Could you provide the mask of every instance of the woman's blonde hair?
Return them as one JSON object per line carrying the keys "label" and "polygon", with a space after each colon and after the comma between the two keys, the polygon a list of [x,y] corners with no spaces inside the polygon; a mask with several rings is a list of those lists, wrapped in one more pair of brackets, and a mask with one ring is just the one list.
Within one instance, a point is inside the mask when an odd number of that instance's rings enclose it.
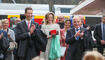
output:
{"label": "woman's blonde hair", "polygon": [[53,20],[52,23],[55,23],[55,16],[53,12],[48,12],[45,16],[44,20],[44,24],[46,24],[47,26],[48,22],[48,16],[51,15],[53,16]]}
{"label": "woman's blonde hair", "polygon": [[96,51],[88,51],[86,52],[85,53],[85,54],[83,58],[83,60],[104,60],[104,56],[100,53]]}

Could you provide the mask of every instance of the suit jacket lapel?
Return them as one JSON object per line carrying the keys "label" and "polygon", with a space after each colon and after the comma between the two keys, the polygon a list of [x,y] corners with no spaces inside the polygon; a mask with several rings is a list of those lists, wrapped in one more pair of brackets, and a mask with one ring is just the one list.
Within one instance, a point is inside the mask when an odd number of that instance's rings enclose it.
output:
{"label": "suit jacket lapel", "polygon": [[25,20],[23,22],[23,26],[25,27],[23,27],[26,31],[30,31],[28,29],[28,27]]}
{"label": "suit jacket lapel", "polygon": [[31,27],[33,23],[33,22],[32,20],[30,26]]}
{"label": "suit jacket lapel", "polygon": [[76,32],[75,33],[75,29],[74,27],[72,31],[74,32],[72,32],[74,36]]}

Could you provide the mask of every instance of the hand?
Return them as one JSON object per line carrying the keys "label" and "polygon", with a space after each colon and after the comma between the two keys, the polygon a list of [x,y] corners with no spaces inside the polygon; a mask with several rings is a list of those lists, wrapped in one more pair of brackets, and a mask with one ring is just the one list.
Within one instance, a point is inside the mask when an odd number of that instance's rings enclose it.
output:
{"label": "hand", "polygon": [[33,33],[35,29],[35,25],[33,23],[30,29],[30,34],[32,34]]}
{"label": "hand", "polygon": [[87,29],[88,31],[90,28],[90,26],[88,26]]}
{"label": "hand", "polygon": [[55,37],[57,35],[54,33],[52,33],[52,37]]}
{"label": "hand", "polygon": [[83,30],[80,34],[80,37],[83,37],[84,33],[84,32]]}
{"label": "hand", "polygon": [[80,36],[80,29],[75,35],[76,37],[79,36]]}
{"label": "hand", "polygon": [[0,41],[2,39],[3,35],[3,33],[1,33],[0,36]]}
{"label": "hand", "polygon": [[10,34],[8,34],[8,38],[10,38]]}
{"label": "hand", "polygon": [[104,45],[105,44],[105,40],[101,40],[101,44]]}
{"label": "hand", "polygon": [[61,36],[63,40],[65,40],[65,36]]}

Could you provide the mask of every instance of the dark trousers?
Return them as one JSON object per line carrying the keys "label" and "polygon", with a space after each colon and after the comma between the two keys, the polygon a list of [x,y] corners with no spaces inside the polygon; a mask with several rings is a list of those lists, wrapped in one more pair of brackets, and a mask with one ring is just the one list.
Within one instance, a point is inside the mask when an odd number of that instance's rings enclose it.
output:
{"label": "dark trousers", "polygon": [[104,52],[105,45],[99,45],[101,46],[97,46],[98,52],[100,52],[102,55]]}
{"label": "dark trousers", "polygon": [[25,60],[25,58],[23,57],[18,57],[18,60]]}

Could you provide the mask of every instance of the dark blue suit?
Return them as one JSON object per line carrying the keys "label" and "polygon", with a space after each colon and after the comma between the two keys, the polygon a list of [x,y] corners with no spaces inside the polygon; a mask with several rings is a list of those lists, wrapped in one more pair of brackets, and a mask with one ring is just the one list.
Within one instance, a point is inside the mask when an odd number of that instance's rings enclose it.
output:
{"label": "dark blue suit", "polygon": [[102,35],[102,33],[101,24],[97,24],[94,32],[94,36],[96,40],[97,44],[98,51],[103,54],[103,48],[105,48],[105,45],[101,45]]}
{"label": "dark blue suit", "polygon": [[88,44],[87,45],[88,42],[87,33],[84,34],[83,39],[79,38],[79,40],[76,40],[75,36],[74,38],[75,32],[75,28],[73,26],[73,28],[67,31],[66,39],[66,43],[69,44],[69,49],[68,47],[67,53],[66,60],[83,60],[81,59],[84,52],[84,51],[88,50],[88,46],[87,48]]}

